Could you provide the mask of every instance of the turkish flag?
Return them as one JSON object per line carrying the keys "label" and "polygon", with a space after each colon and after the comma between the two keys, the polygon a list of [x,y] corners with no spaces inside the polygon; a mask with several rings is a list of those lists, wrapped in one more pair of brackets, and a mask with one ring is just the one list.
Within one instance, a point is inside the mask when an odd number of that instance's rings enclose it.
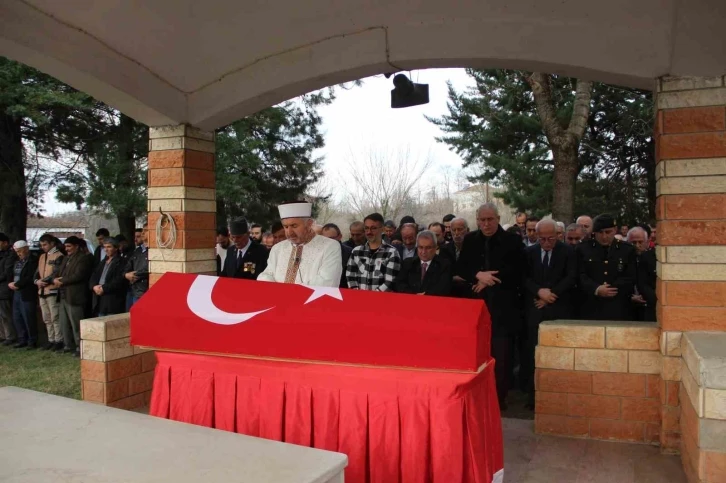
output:
{"label": "turkish flag", "polygon": [[468,371],[476,371],[490,357],[490,316],[483,301],[475,300],[387,293],[253,281],[190,274],[166,273],[131,309],[131,344],[169,350],[232,354],[257,357]]}

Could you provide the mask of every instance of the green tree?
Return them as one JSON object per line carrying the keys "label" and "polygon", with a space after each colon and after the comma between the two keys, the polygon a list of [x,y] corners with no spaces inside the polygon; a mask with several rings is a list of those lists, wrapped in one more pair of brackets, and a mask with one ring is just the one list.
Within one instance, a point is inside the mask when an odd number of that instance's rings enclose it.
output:
{"label": "green tree", "polygon": [[[480,174],[472,178],[472,182],[491,182],[504,188],[502,199],[513,208],[542,216],[551,213],[559,220],[570,221],[575,213],[610,211],[619,216],[643,220],[649,203],[654,203],[654,178],[648,174],[654,167],[651,135],[652,123],[652,101],[649,93],[597,83],[584,83],[565,77],[506,70],[469,70],[477,85],[460,94],[449,85],[449,114],[437,119],[428,119],[441,128],[445,135],[439,139],[464,158],[464,166],[478,167]],[[563,166],[563,158],[565,162],[560,178],[556,177],[556,165]]]}
{"label": "green tree", "polygon": [[102,214],[116,216],[122,234],[129,240],[133,239],[137,218],[146,212],[147,180],[148,127],[119,112],[104,106],[99,106],[95,127],[101,132],[96,139],[88,143],[85,161],[80,168],[71,171],[57,181],[57,199],[62,202],[75,203],[79,209],[83,203]]}
{"label": "green tree", "polygon": [[321,159],[313,157],[314,150],[323,147],[324,141],[320,126],[322,120],[317,110],[317,106],[331,102],[333,98],[332,88],[307,95],[264,110],[233,123],[217,132],[216,149],[217,217],[219,223],[241,215],[267,227],[278,218],[277,205],[282,202],[301,199],[310,187],[321,176]]}
{"label": "green tree", "polygon": [[[73,89],[49,76],[22,64],[0,57],[0,230],[14,239],[25,239],[26,221],[29,206],[27,193],[38,196],[42,194],[43,174],[37,165],[32,165],[41,157],[53,159],[65,153],[82,154],[86,146],[84,141],[94,136],[88,130],[88,117],[92,115],[94,101],[88,96]],[[32,172],[28,183],[26,168]]]}

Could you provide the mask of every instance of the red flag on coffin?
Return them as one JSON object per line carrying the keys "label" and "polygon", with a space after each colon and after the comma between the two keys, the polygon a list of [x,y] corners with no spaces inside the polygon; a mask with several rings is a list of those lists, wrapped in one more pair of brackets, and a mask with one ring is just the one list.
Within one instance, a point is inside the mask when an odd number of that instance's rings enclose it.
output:
{"label": "red flag on coffin", "polygon": [[131,342],[135,345],[174,350],[237,354],[250,356],[469,371],[475,371],[490,358],[490,318],[483,301],[398,294],[242,280],[190,274],[166,273],[131,310]]}

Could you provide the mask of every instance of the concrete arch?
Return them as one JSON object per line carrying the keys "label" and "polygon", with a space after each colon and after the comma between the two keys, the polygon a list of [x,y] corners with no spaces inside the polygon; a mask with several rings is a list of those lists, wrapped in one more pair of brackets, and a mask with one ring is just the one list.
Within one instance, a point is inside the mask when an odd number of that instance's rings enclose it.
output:
{"label": "concrete arch", "polygon": [[0,54],[27,63],[91,94],[149,125],[188,123],[208,131],[273,104],[322,87],[383,72],[434,67],[502,67],[544,71],[650,89],[654,78],[667,74],[708,76],[726,73],[726,3],[719,0],[610,0],[505,0],[453,1],[313,0],[306,2],[262,2],[240,8],[234,0],[135,2],[95,2],[91,0],[1,0],[0,5]]}

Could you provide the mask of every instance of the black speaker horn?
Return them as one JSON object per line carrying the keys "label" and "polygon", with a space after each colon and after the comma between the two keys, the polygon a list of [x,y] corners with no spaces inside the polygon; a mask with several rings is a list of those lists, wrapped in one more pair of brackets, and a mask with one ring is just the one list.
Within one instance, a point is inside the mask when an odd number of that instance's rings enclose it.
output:
{"label": "black speaker horn", "polygon": [[429,88],[428,84],[418,84],[414,83],[403,74],[396,74],[393,80],[394,88],[391,92],[391,108],[402,108],[415,106],[425,104],[429,102]]}

